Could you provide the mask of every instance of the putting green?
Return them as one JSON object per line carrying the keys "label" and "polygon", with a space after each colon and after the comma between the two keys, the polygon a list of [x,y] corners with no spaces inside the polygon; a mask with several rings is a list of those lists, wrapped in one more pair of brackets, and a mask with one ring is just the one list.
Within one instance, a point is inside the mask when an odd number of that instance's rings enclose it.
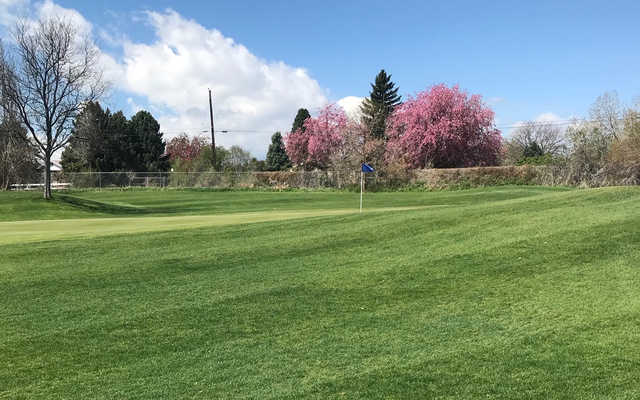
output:
{"label": "putting green", "polygon": [[[0,245],[8,244],[80,238],[146,232],[174,230],[196,228],[208,226],[219,226],[274,221],[302,218],[356,214],[358,210],[348,209],[335,209],[331,210],[300,210],[237,213],[218,215],[201,215],[179,216],[101,218],[52,220],[35,220],[0,222]],[[375,212],[407,210],[425,207],[391,207],[385,208],[366,209],[366,213]]]}

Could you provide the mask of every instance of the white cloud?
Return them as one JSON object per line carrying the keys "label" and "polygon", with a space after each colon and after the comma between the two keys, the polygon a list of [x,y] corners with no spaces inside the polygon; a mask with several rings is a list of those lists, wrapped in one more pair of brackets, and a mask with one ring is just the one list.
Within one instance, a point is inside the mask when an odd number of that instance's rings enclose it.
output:
{"label": "white cloud", "polygon": [[[73,24],[80,36],[92,38],[93,32],[93,25],[87,20],[77,10],[62,7],[51,0],[46,0],[32,5],[28,0],[0,0],[0,24],[6,27],[10,27],[15,23],[18,18],[25,18],[27,23],[32,24],[36,21],[53,17],[58,17]],[[119,86],[120,80],[123,74],[121,65],[111,56],[100,49],[96,48],[98,55],[98,65],[103,74],[105,81],[115,87]]]}
{"label": "white cloud", "polygon": [[[552,112],[546,112],[540,114],[531,120],[536,123],[555,123],[565,121],[567,121],[571,118],[563,118]],[[524,125],[526,121],[518,121],[512,124],[514,128],[517,128]]]}
{"label": "white cloud", "polygon": [[556,122],[565,120],[567,120],[562,118],[556,114],[551,112],[548,112],[540,114],[533,120],[536,122],[541,122],[539,123],[546,122]]}
{"label": "white cloud", "polygon": [[130,96],[126,101],[129,106],[131,110],[134,114],[144,109],[143,108],[135,102]]}
{"label": "white cloud", "polygon": [[151,44],[128,42],[124,44],[124,89],[147,99],[150,104],[171,112],[158,116],[164,131],[171,132],[199,132],[209,126],[208,87],[213,91],[216,129],[262,131],[246,133],[231,133],[218,136],[222,145],[239,144],[257,156],[263,156],[266,151],[271,134],[277,130],[286,130],[300,107],[315,108],[327,103],[325,92],[319,85],[304,69],[292,67],[282,62],[269,62],[256,57],[245,47],[222,35],[219,31],[207,29],[193,20],[186,19],[171,10],[162,13],[147,12],[148,21],[156,36],[156,41]]}
{"label": "white cloud", "polygon": [[[545,112],[538,115],[534,118],[528,121],[530,121],[541,124],[547,123],[556,124],[564,129],[574,118],[574,116],[562,117],[552,112]],[[524,125],[526,121],[518,121],[504,128],[503,136],[510,137],[514,133],[516,129]],[[496,125],[501,125],[496,122]]]}
{"label": "white cloud", "polygon": [[0,0],[0,8],[3,9],[7,8],[7,9],[16,5],[25,4],[26,2],[26,0]]}
{"label": "white cloud", "polygon": [[342,107],[345,112],[350,119],[355,121],[359,120],[362,114],[360,108],[361,104],[364,99],[363,97],[347,96],[337,101],[337,104]]}
{"label": "white cloud", "polygon": [[15,22],[17,18],[25,14],[28,4],[28,0],[0,0],[0,25],[7,27],[11,25]]}
{"label": "white cloud", "polygon": [[[50,0],[46,0],[36,5],[36,17],[40,19],[45,19],[53,17],[61,18],[73,24],[77,30],[78,34],[84,37],[92,37],[94,28],[92,24],[81,15],[77,10],[62,7]],[[98,49],[98,64],[103,73],[103,78],[114,88],[121,86],[121,81],[123,74],[123,68],[112,56],[106,53],[102,49]]]}
{"label": "white cloud", "polygon": [[30,5],[29,0],[0,0],[1,23],[8,25],[18,5],[29,8],[31,18],[62,16],[76,25],[82,34],[96,35],[110,46],[120,45],[123,53],[122,61],[118,61],[102,50],[100,60],[105,79],[111,83],[113,89],[135,96],[137,103],[132,100],[126,105],[133,109],[148,107],[160,122],[162,130],[170,137],[180,132],[198,134],[209,128],[208,88],[213,89],[216,130],[256,131],[260,132],[237,132],[217,135],[217,143],[227,146],[238,144],[259,157],[264,156],[272,133],[277,130],[285,132],[291,124],[298,108],[318,109],[328,103],[325,90],[303,69],[290,66],[281,61],[268,61],[255,56],[244,46],[214,29],[207,29],[195,21],[184,18],[174,11],[144,13],[144,20],[155,33],[154,43],[142,43],[120,38],[118,32],[107,31],[102,27],[95,28],[76,10],[62,7],[50,0]]}
{"label": "white cloud", "polygon": [[62,7],[50,0],[45,0],[44,2],[37,5],[36,16],[39,19],[45,19],[53,17],[61,18],[73,24],[80,35],[90,35],[93,29],[92,24],[88,21],[76,10]]}

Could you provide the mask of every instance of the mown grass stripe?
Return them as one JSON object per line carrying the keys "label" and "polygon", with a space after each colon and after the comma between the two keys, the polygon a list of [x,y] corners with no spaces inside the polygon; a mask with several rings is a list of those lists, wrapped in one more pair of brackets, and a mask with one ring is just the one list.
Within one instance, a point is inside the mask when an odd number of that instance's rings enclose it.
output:
{"label": "mown grass stripe", "polygon": [[[93,218],[50,220],[35,220],[0,222],[0,245],[44,241],[95,237],[122,234],[135,234],[147,232],[188,229],[212,226],[220,226],[264,222],[303,218],[344,215],[358,213],[358,210],[348,209],[336,209],[332,210],[292,210],[206,215],[159,216],[137,217]],[[416,209],[419,207],[390,207],[384,208],[367,209],[363,214],[399,211]]]}

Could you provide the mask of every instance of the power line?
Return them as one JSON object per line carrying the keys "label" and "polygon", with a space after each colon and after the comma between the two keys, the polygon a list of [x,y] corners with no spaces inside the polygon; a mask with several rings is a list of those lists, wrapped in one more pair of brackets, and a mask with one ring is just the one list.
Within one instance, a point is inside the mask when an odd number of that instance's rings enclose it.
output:
{"label": "power line", "polygon": [[594,123],[601,122],[620,121],[624,121],[625,118],[601,119],[574,118],[569,120],[540,121],[524,121],[520,123],[516,123],[511,125],[506,125],[496,126],[496,128],[501,129],[513,129],[522,127],[527,126],[556,126],[571,125],[579,123]]}
{"label": "power line", "polygon": [[[219,130],[217,129],[213,132],[218,133],[272,133],[280,131],[282,132],[287,130],[277,130],[279,129],[271,130],[259,130],[237,129],[221,129]],[[190,128],[186,129],[182,129],[162,130],[159,132],[167,134],[194,133],[208,133],[211,131],[206,129],[202,130],[197,130]]]}
{"label": "power line", "polygon": [[[573,118],[575,119],[547,121],[524,121],[520,123],[514,123],[507,125],[497,125],[496,128],[501,129],[514,129],[526,126],[562,126],[571,125],[579,123],[585,123],[608,122],[613,120],[618,121],[623,121],[625,118],[605,119],[594,119],[592,120],[584,118]],[[233,130],[221,130],[215,132],[226,133],[273,133],[277,131],[286,132],[286,130]]]}
{"label": "power line", "polygon": [[281,132],[285,130],[279,130],[275,129],[277,130],[221,130],[216,132],[225,133],[267,133],[271,134],[277,132]]}
{"label": "power line", "polygon": [[[578,123],[590,123],[616,121],[623,121],[625,118],[603,119],[572,118],[572,119],[545,121],[536,121],[524,120],[520,122],[501,125],[496,125],[496,128],[501,129],[506,129],[519,128],[525,126],[541,126],[556,125],[560,126],[565,125],[570,125]],[[287,132],[287,130],[272,129],[272,130],[264,129],[266,130],[252,129],[223,129],[214,131],[217,133],[262,133]],[[169,131],[163,131],[163,133],[183,133],[194,132],[194,128],[184,129],[185,130],[176,129]],[[208,133],[208,130],[201,130],[196,133]]]}

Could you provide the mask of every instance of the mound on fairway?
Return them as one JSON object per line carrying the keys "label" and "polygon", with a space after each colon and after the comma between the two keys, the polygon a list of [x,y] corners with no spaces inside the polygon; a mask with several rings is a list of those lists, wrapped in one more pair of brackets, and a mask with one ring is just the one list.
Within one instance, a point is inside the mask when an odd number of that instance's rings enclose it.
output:
{"label": "mound on fairway", "polygon": [[46,203],[33,193],[0,193],[0,327],[0,398],[31,399],[283,398],[394,399],[526,398],[631,399],[640,397],[640,273],[640,188],[573,190],[532,187],[504,187],[454,192],[417,193],[370,193],[364,201],[371,211],[358,215],[356,195],[342,192],[252,192],[154,191],[70,192]]}

